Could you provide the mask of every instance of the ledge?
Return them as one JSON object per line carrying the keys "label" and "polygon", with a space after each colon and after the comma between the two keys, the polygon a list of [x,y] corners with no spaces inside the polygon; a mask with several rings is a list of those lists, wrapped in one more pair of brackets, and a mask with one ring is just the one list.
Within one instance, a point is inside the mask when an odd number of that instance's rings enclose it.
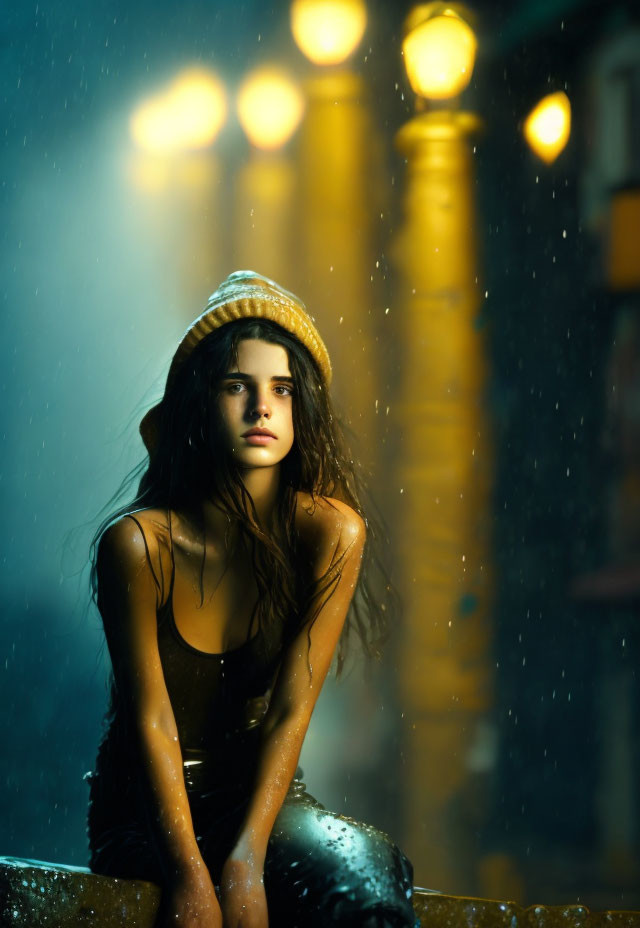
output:
{"label": "ledge", "polygon": [[[87,868],[67,866],[28,859],[0,857],[0,928],[122,928],[152,928],[160,898],[160,889],[154,884],[142,881],[119,879],[93,874]],[[536,905],[524,908],[512,902],[436,894],[415,890],[414,906],[424,928],[640,928],[640,912],[624,911],[590,912],[586,907],[578,905],[554,906]]]}

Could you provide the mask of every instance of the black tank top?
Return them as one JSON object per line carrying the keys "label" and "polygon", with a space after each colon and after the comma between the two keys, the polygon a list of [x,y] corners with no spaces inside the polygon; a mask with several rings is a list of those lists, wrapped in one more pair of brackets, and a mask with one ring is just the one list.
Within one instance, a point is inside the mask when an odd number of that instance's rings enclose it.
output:
{"label": "black tank top", "polygon": [[[182,637],[175,623],[172,598],[175,575],[175,562],[171,548],[172,572],[168,599],[157,611],[157,637],[159,654],[166,686],[175,717],[188,786],[198,786],[194,778],[191,784],[189,765],[196,764],[200,779],[205,773],[221,786],[225,783],[231,785],[238,776],[244,779],[257,751],[259,726],[267,710],[271,687],[282,656],[282,642],[269,644],[261,629],[239,647],[220,653],[205,652],[193,647]],[[123,789],[131,779],[135,747],[130,734],[128,720],[116,688],[113,684],[104,734],[99,747],[94,776],[99,776],[104,786],[108,783],[114,790]],[[127,516],[135,520],[144,537],[142,526],[134,516]]]}
{"label": "black tank top", "polygon": [[166,685],[176,720],[182,751],[210,751],[219,747],[221,738],[231,739],[233,735],[251,728],[259,724],[268,706],[268,695],[281,654],[279,645],[269,648],[260,629],[240,646],[221,653],[205,652],[194,647],[183,638],[177,627],[173,611],[173,590],[175,575],[175,561],[172,548],[172,572],[168,598],[158,612],[158,647]]}

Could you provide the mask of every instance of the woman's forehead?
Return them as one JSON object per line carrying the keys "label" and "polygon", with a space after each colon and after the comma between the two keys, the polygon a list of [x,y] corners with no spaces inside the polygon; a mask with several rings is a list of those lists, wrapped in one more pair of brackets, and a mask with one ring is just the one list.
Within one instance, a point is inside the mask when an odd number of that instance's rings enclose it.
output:
{"label": "woman's forehead", "polygon": [[238,342],[237,349],[237,361],[232,357],[229,366],[229,372],[240,371],[257,376],[261,375],[271,377],[281,375],[290,375],[288,352],[283,346],[260,339],[243,339]]}

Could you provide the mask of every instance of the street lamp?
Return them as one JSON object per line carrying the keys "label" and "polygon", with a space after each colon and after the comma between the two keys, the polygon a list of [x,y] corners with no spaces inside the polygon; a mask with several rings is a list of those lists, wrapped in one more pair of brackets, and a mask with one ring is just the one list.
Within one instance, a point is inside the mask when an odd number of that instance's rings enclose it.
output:
{"label": "street lamp", "polygon": [[455,99],[470,82],[477,44],[468,13],[459,4],[430,3],[417,6],[405,20],[403,54],[408,78],[418,97],[417,113],[399,130],[395,141],[406,161],[402,222],[392,246],[397,272],[395,319],[400,340],[401,378],[393,417],[400,443],[396,476],[398,498],[397,545],[405,609],[400,681],[407,724],[405,731],[404,797],[407,805],[405,846],[417,872],[427,873],[435,886],[460,888],[474,862],[474,837],[469,829],[460,828],[453,846],[450,837],[450,810],[466,804],[472,783],[467,761],[492,701],[491,638],[492,563],[490,539],[493,448],[484,397],[487,362],[480,317],[473,155],[469,137],[481,126],[476,114],[459,109]]}
{"label": "street lamp", "polygon": [[436,2],[419,5],[412,10],[405,23],[405,37],[403,41],[402,50],[408,78],[413,91],[419,96],[436,100],[446,99],[456,96],[464,90],[470,81],[474,65],[477,43],[475,35],[467,20],[463,17],[460,6]]}
{"label": "street lamp", "polygon": [[160,254],[172,254],[172,264],[180,282],[180,294],[186,312],[191,314],[193,305],[198,305],[220,275],[220,268],[224,263],[224,230],[217,217],[224,215],[221,193],[222,166],[212,147],[227,118],[226,91],[220,78],[208,69],[199,66],[184,69],[162,90],[136,107],[130,117],[130,132],[135,145],[129,156],[129,176],[134,187],[143,197],[136,212],[136,221],[146,222],[149,240],[156,242]]}
{"label": "street lamp", "polygon": [[144,102],[133,112],[130,122],[131,135],[138,146],[150,152],[164,153],[205,148],[212,144],[226,120],[227,106],[224,86],[215,74],[203,68],[191,68],[180,73],[166,90]]}
{"label": "street lamp", "polygon": [[304,86],[307,108],[298,143],[299,185],[298,237],[300,286],[304,288],[311,306],[317,307],[319,323],[324,323],[337,374],[335,389],[346,398],[343,413],[357,434],[354,444],[361,461],[370,461],[380,444],[372,439],[376,430],[375,373],[377,365],[372,327],[374,299],[371,268],[382,245],[373,244],[373,219],[380,214],[375,198],[384,182],[372,177],[376,142],[364,80],[348,60],[359,45],[367,24],[367,10],[364,0],[293,0],[290,10],[291,31],[299,49],[316,66],[305,78]]}
{"label": "street lamp", "polygon": [[[356,67],[356,52],[367,27],[367,10],[364,0],[292,0],[290,19],[294,41],[312,65],[305,75],[304,86],[307,108],[297,141],[298,184],[296,225],[297,281],[326,336],[335,371],[332,393],[340,399],[340,414],[350,428],[351,451],[361,467],[382,475],[387,447],[384,434],[388,424],[380,398],[381,368],[377,325],[386,326],[383,272],[376,273],[376,261],[384,250],[381,217],[387,199],[380,193],[388,184],[387,173],[377,159],[381,150],[365,82]],[[352,699],[368,706],[369,717],[360,720],[369,730],[373,752],[381,745],[383,716],[368,699],[355,673],[347,683]],[[324,719],[330,723],[331,703],[325,702]],[[345,719],[342,735],[348,737]],[[368,476],[372,483],[381,478]]]}
{"label": "street lamp", "polygon": [[524,125],[524,135],[531,149],[544,161],[549,164],[553,162],[565,147],[570,136],[571,126],[571,104],[565,92],[557,92],[546,96],[535,106],[526,119]]}
{"label": "street lamp", "polygon": [[234,262],[237,266],[256,267],[271,278],[290,282],[293,289],[297,267],[294,255],[294,218],[296,177],[290,158],[281,150],[297,129],[304,111],[304,97],[298,85],[286,71],[274,65],[267,65],[251,71],[242,82],[237,95],[238,119],[251,145],[248,159],[237,168],[234,185],[233,232]]}
{"label": "street lamp", "polygon": [[297,129],[304,111],[304,98],[297,84],[286,72],[279,68],[269,66],[253,70],[243,81],[238,92],[237,103],[238,118],[250,142],[257,147],[264,150],[274,150],[283,146]]}
{"label": "street lamp", "polygon": [[364,0],[293,0],[290,13],[292,33],[298,46],[308,59],[318,65],[335,65],[343,63],[355,51],[363,36],[367,22],[367,14]]}

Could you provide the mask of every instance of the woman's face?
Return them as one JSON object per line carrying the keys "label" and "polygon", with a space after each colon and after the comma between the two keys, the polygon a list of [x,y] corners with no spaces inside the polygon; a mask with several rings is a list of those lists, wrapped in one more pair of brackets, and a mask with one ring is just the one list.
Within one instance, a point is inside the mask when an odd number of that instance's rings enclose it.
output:
{"label": "woman's face", "polygon": [[294,387],[289,367],[288,353],[283,346],[257,339],[245,339],[238,342],[237,365],[232,361],[226,375],[222,380],[219,398],[220,411],[229,449],[235,461],[246,467],[266,467],[279,463],[291,449],[294,440],[292,398]]}

